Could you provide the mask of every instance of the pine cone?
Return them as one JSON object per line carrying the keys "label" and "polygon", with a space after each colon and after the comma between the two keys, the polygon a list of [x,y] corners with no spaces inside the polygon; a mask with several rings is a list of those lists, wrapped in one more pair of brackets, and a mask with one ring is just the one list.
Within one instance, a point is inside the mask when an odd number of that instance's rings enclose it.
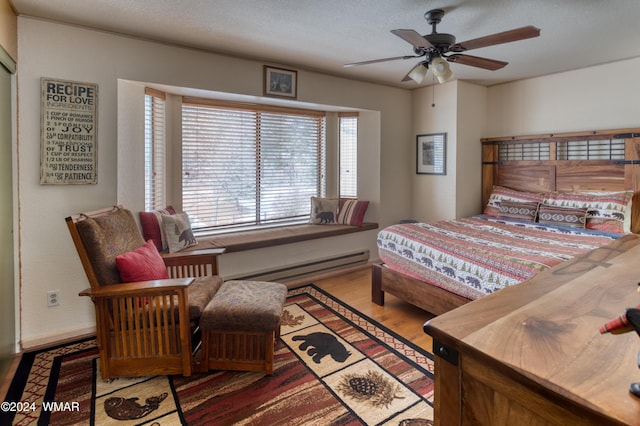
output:
{"label": "pine cone", "polygon": [[352,389],[356,392],[363,395],[371,396],[377,394],[377,385],[372,381],[364,377],[354,377],[349,380],[349,384]]}

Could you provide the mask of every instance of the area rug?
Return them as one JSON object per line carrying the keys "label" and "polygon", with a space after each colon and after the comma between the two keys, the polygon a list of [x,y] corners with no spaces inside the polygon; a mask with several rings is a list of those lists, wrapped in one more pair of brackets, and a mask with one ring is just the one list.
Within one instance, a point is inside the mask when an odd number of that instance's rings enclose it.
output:
{"label": "area rug", "polygon": [[273,374],[269,376],[254,372],[215,371],[195,374],[190,377],[164,376],[113,379],[107,382],[100,379],[98,354],[94,338],[24,355],[0,414],[0,424],[28,425],[33,424],[69,425],[74,424],[119,425],[386,425],[432,425],[433,371],[433,356],[313,285],[289,290],[280,337],[276,345]]}

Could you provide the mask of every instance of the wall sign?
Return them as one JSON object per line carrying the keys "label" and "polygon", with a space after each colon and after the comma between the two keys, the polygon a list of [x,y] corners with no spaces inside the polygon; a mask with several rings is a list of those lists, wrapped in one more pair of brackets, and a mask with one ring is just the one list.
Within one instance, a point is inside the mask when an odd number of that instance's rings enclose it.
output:
{"label": "wall sign", "polygon": [[41,151],[40,184],[97,184],[97,114],[98,88],[97,84],[84,83],[45,78],[41,78]]}

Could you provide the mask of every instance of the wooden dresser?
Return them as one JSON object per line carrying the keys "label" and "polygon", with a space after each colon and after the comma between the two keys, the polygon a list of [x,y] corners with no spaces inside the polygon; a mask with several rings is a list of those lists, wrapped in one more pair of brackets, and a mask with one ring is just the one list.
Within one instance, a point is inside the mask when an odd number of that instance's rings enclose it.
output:
{"label": "wooden dresser", "polygon": [[637,288],[640,281],[640,236],[628,235],[603,248],[598,249],[540,274],[531,280],[475,301],[433,319],[425,324],[424,329],[434,340],[435,368],[435,425],[575,425],[640,424],[640,399],[628,393],[630,382],[640,382],[640,370],[637,365],[640,337],[634,333],[601,335],[597,329],[607,321],[640,304]]}

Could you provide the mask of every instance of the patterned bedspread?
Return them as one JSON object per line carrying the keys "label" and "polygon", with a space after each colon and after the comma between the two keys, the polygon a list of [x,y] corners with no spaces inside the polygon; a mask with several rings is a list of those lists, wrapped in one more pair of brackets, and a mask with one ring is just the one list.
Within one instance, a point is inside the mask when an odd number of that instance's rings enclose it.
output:
{"label": "patterned bedspread", "polygon": [[604,233],[590,230],[552,226],[543,226],[538,223],[500,220],[483,216],[475,216],[470,218],[443,221],[429,224],[419,223],[394,225],[380,230],[377,240],[379,257],[390,268],[411,277],[426,281],[469,299],[476,299],[505,287],[517,284],[531,278],[537,273],[590,250],[606,245],[622,235]]}

